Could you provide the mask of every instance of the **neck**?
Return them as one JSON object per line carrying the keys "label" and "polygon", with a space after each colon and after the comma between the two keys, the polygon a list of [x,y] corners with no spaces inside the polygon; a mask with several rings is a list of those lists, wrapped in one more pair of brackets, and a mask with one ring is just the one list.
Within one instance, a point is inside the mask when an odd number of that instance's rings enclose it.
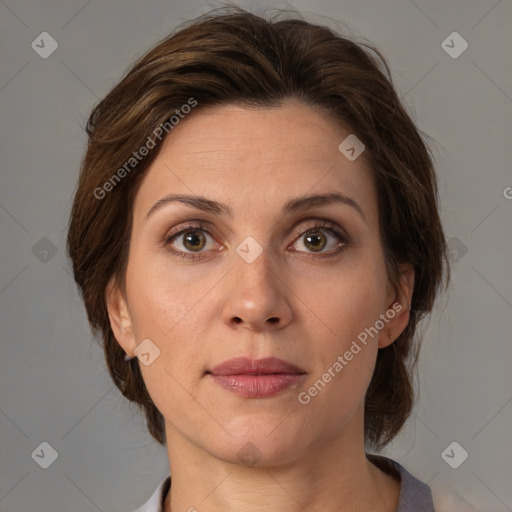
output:
{"label": "neck", "polygon": [[323,441],[307,448],[297,457],[286,463],[275,464],[267,457],[266,462],[249,467],[224,460],[191,442],[174,429],[166,427],[167,444],[172,480],[171,489],[166,498],[164,511],[218,512],[230,510],[243,510],[249,512],[261,512],[271,510],[277,512],[302,512],[306,510],[339,511],[371,510],[377,512],[396,512],[400,490],[400,483],[367,460],[362,435],[354,436],[355,430],[349,424],[342,434],[329,441]]}

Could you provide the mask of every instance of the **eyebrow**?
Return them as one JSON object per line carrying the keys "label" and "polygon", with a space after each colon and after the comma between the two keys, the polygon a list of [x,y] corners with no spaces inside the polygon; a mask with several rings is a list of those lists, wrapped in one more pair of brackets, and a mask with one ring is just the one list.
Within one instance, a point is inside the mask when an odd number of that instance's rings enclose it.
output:
{"label": "eyebrow", "polygon": [[[353,207],[359,214],[367,226],[368,224],[367,219],[358,203],[352,199],[342,194],[333,191],[332,193],[301,196],[288,201],[282,208],[281,215],[288,215],[306,210],[338,203],[344,204]],[[232,209],[226,204],[209,199],[202,196],[178,194],[170,194],[160,199],[150,208],[145,217],[144,221],[147,221],[152,214],[163,206],[174,202],[178,202],[205,212],[223,216],[233,217]]]}

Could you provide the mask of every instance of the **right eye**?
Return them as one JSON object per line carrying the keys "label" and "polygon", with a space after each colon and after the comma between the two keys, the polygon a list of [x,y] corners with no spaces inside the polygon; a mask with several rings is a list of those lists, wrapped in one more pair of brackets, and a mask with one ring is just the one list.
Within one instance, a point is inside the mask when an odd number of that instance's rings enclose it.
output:
{"label": "right eye", "polygon": [[[203,253],[209,250],[214,250],[215,242],[210,232],[201,225],[197,225],[188,225],[181,228],[174,232],[171,232],[166,238],[166,246],[169,246],[169,250],[175,254],[180,256],[185,259],[189,258],[193,260],[197,260],[203,258]],[[203,250],[208,242],[207,237],[211,238],[213,243],[204,252]],[[217,251],[218,250],[219,245],[217,243]]]}

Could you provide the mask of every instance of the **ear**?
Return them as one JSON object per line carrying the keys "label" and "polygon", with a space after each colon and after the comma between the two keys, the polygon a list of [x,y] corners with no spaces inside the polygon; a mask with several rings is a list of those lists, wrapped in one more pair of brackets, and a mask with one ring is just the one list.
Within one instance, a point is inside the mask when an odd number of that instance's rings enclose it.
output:
{"label": "ear", "polygon": [[111,327],[115,337],[119,344],[129,356],[134,357],[134,351],[136,346],[131,317],[128,308],[126,299],[122,291],[113,277],[108,283],[105,294],[105,298]]}
{"label": "ear", "polygon": [[381,332],[379,336],[378,347],[385,348],[395,341],[405,329],[409,321],[410,311],[414,287],[415,276],[414,265],[408,264],[399,264],[400,274],[400,289],[396,290],[392,290],[388,296],[386,316],[388,320]]}

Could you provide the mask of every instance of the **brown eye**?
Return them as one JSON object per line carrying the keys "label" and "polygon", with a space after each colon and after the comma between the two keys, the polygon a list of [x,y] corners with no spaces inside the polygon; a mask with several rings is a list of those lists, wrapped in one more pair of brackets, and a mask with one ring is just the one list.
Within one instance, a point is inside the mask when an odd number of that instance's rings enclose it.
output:
{"label": "brown eye", "polygon": [[[293,244],[297,252],[303,252],[308,253],[313,256],[317,253],[321,256],[327,257],[333,255],[342,251],[347,244],[348,239],[344,234],[327,222],[321,222],[319,225],[311,227],[299,234],[299,238]],[[304,246],[301,249],[300,245]]]}
{"label": "brown eye", "polygon": [[180,230],[176,230],[169,234],[165,239],[165,244],[169,249],[173,253],[181,256],[185,259],[195,260],[205,257],[208,251],[216,248],[220,250],[216,245],[213,237],[207,229],[201,225],[189,225],[184,227]]}
{"label": "brown eye", "polygon": [[182,234],[183,246],[188,250],[195,251],[199,251],[203,249],[206,244],[206,238],[201,230],[193,230]]}
{"label": "brown eye", "polygon": [[324,234],[319,231],[314,231],[309,234],[304,235],[305,246],[309,248],[314,252],[322,250],[325,246],[327,242]]}

